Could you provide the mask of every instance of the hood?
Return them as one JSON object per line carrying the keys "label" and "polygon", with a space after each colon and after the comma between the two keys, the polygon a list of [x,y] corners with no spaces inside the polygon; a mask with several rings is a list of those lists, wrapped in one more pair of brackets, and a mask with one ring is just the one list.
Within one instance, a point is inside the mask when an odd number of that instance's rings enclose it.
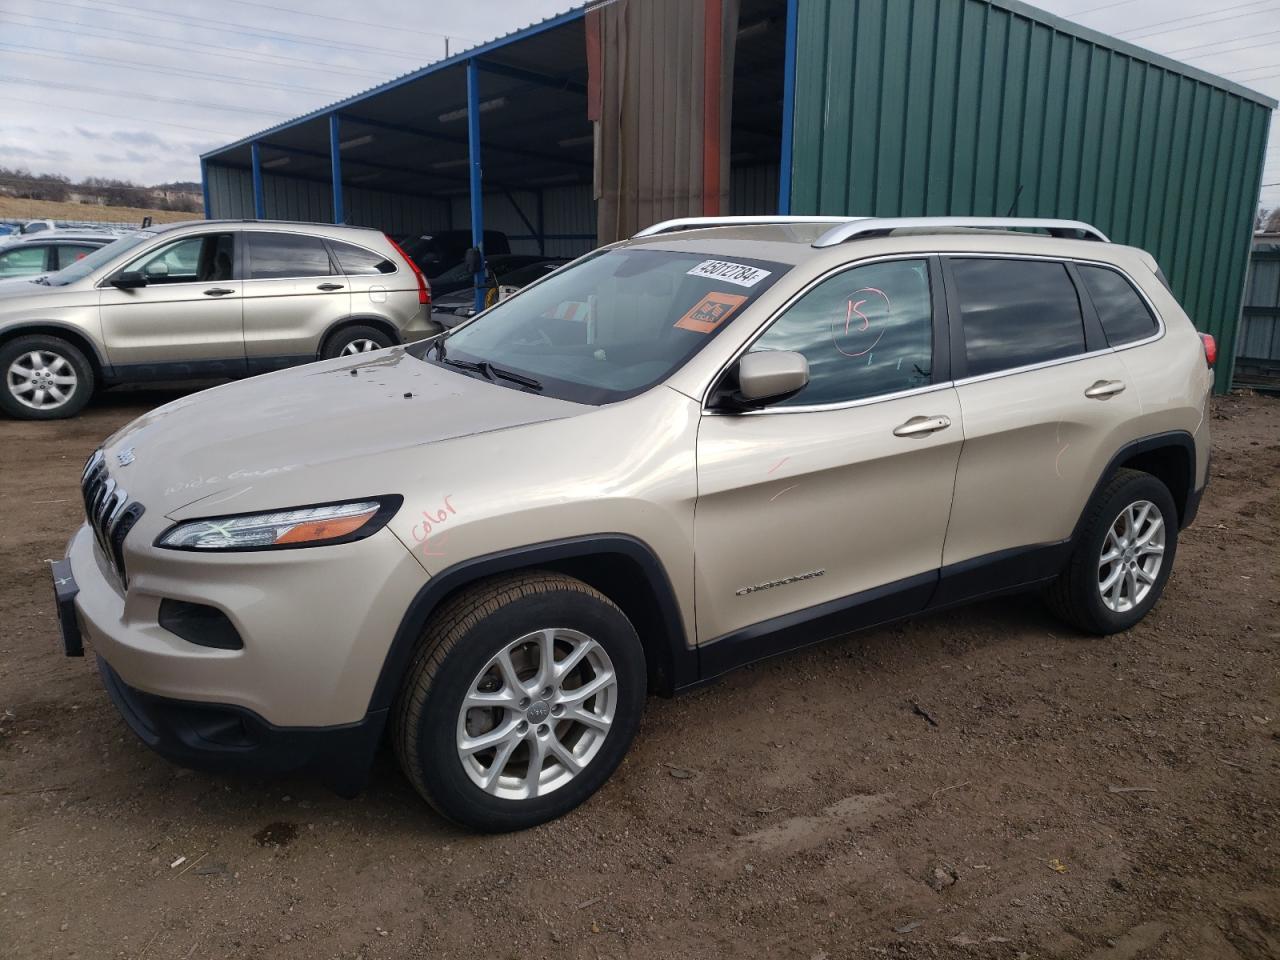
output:
{"label": "hood", "polygon": [[400,492],[387,471],[407,451],[453,439],[577,415],[591,407],[511,389],[418,359],[401,346],[355,358],[338,358],[244,380],[189,395],[138,418],[109,438],[105,445],[109,472],[133,499],[176,518],[262,509]]}

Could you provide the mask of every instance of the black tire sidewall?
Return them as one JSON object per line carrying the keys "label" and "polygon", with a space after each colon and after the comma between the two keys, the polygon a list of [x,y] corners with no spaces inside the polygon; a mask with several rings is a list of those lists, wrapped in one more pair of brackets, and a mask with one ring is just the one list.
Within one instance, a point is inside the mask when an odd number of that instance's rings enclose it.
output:
{"label": "black tire sidewall", "polygon": [[[17,337],[0,347],[0,403],[0,409],[15,419],[40,420],[64,419],[74,416],[88,403],[94,389],[94,370],[81,350],[68,341],[52,335],[32,334]],[[36,350],[59,354],[75,369],[77,383],[71,397],[61,406],[48,410],[38,410],[21,403],[10,391],[8,383],[8,370],[13,361],[23,354]]]}
{"label": "black tire sidewall", "polygon": [[[638,728],[646,694],[646,667],[640,642],[627,618],[613,605],[577,591],[552,590],[510,602],[474,625],[446,657],[432,683],[420,718],[415,761],[421,765],[422,780],[439,810],[448,817],[473,828],[494,832],[523,829],[555,818],[578,806],[600,788],[621,762]],[[601,644],[611,659],[617,678],[617,704],[614,721],[600,750],[585,769],[565,785],[543,797],[526,800],[506,800],[485,793],[469,779],[456,752],[456,724],[462,699],[483,667],[502,648],[520,636],[550,626],[577,630]]]}
{"label": "black tire sidewall", "polygon": [[[1173,497],[1166,486],[1155,477],[1145,474],[1130,478],[1112,490],[1102,504],[1096,520],[1086,532],[1080,546],[1080,562],[1084,565],[1077,579],[1080,595],[1074,599],[1086,607],[1089,617],[1110,633],[1128,629],[1143,619],[1159,600],[1173,568],[1177,548],[1179,517]],[[1113,611],[1104,604],[1097,583],[1097,562],[1110,526],[1126,507],[1140,500],[1151,501],[1160,510],[1165,527],[1165,551],[1157,578],[1146,598],[1131,610],[1121,613]]]}
{"label": "black tire sidewall", "polygon": [[357,325],[343,328],[330,335],[326,340],[322,353],[322,359],[332,359],[338,357],[345,346],[354,340],[363,339],[369,339],[379,344],[383,348],[393,345],[395,341],[384,331],[376,327],[364,325]]}

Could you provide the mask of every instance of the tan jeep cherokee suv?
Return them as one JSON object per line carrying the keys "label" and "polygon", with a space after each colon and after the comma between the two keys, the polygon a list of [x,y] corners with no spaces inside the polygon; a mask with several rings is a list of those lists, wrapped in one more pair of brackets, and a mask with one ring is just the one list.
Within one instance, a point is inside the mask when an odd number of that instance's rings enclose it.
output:
{"label": "tan jeep cherokee suv", "polygon": [[1056,613],[1087,633],[1128,629],[1156,604],[1172,568],[1179,530],[1193,520],[1208,474],[1210,351],[1169,292],[1148,253],[1108,243],[1093,227],[1066,221],[802,219],[668,223],[579,259],[439,338],[215,388],[156,409],[113,435],[85,466],[86,521],[53,571],[66,653],[92,645],[108,692],[136,734],[178,763],[263,771],[315,767],[339,790],[358,790],[386,730],[413,785],[442,814],[481,830],[519,829],[565,813],[597,790],[620,762],[636,731],[647,692],[686,689],[741,665],[851,630],[1005,591],[1041,587]]}
{"label": "tan jeep cherokee suv", "polygon": [[431,318],[430,291],[422,272],[384,234],[367,228],[272,221],[196,221],[158,226],[134,233],[102,247],[61,270],[27,283],[2,285],[0,299],[0,410],[23,419],[56,419],[76,415],[99,384],[235,378],[329,357],[362,352],[423,338],[442,329]]}

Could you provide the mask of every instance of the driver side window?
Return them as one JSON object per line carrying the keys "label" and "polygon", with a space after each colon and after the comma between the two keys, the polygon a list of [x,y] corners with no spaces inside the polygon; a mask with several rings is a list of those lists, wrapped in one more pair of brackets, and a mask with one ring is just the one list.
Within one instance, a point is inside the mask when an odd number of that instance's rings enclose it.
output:
{"label": "driver side window", "polygon": [[233,279],[234,261],[234,234],[226,233],[183,238],[149,252],[128,266],[125,271],[137,271],[147,279],[148,285],[224,281]]}
{"label": "driver side window", "polygon": [[930,383],[932,363],[932,309],[928,263],[925,259],[884,261],[854,268],[822,281],[778,317],[749,351],[782,350],[799,352],[808,359],[810,380],[806,388],[774,406],[802,406],[842,403],[922,387]]}

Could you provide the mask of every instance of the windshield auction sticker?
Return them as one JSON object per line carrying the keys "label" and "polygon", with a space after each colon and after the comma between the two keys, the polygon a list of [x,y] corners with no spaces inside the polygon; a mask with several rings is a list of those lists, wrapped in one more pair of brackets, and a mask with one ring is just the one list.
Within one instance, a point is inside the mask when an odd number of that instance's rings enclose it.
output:
{"label": "windshield auction sticker", "polygon": [[770,275],[771,271],[761,269],[747,265],[724,261],[707,260],[700,263],[688,271],[688,275],[725,282],[744,287],[752,287]]}
{"label": "windshield auction sticker", "polygon": [[708,294],[675,323],[674,327],[709,335],[748,299],[747,295],[717,292]]}

